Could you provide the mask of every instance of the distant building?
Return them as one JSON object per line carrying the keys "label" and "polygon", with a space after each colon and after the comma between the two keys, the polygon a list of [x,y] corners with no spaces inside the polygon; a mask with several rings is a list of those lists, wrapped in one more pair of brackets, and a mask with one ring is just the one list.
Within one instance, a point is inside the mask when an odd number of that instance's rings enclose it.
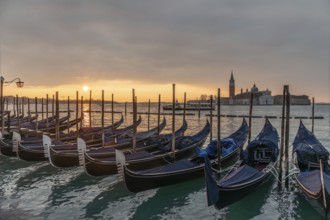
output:
{"label": "distant building", "polygon": [[[250,102],[251,93],[253,93],[253,104],[256,105],[281,105],[282,103],[282,95],[280,95],[272,96],[271,91],[267,88],[266,90],[260,91],[259,90],[255,83],[252,88],[251,87],[250,92],[247,88],[245,93],[244,91],[243,93],[243,89],[241,89],[240,94],[235,94],[235,81],[233,71],[231,71],[231,74],[229,82],[229,97],[227,98],[221,98],[221,103],[223,104],[236,105],[248,105]],[[291,104],[294,105],[310,105],[310,100],[308,96],[304,95],[291,95]]]}
{"label": "distant building", "polygon": [[[310,105],[311,103],[311,102],[308,96],[304,95],[290,95],[291,100],[290,101],[292,105]],[[277,95],[275,96],[274,97],[274,104],[277,105],[282,105],[283,101],[283,95]]]}

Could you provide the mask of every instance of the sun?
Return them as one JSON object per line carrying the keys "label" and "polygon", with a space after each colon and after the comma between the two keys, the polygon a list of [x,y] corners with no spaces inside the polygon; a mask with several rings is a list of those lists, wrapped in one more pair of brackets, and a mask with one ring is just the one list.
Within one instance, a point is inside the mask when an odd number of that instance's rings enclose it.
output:
{"label": "sun", "polygon": [[88,91],[89,90],[89,86],[85,85],[83,87],[83,91]]}

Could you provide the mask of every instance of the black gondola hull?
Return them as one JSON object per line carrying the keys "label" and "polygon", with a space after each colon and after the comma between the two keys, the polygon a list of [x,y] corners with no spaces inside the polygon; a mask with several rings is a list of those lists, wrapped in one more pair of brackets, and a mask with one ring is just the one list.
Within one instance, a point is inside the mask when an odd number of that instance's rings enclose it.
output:
{"label": "black gondola hull", "polygon": [[219,187],[219,200],[214,204],[214,208],[221,209],[238,201],[245,197],[246,197],[256,191],[258,188],[269,180],[271,176],[271,173],[266,173],[260,180],[253,182],[250,184],[245,184],[244,186],[235,188],[228,189]]}
{"label": "black gondola hull", "polygon": [[48,160],[45,156],[43,149],[37,149],[26,147],[20,144],[18,144],[17,156],[21,159],[27,161],[44,161]]}

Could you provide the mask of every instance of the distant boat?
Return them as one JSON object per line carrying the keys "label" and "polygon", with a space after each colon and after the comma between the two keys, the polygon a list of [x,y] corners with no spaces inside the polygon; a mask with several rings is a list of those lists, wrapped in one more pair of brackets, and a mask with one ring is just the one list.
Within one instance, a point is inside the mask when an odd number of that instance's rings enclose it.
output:
{"label": "distant boat", "polygon": [[[212,107],[210,100],[188,100],[185,109],[188,111],[199,111],[215,110],[215,106],[216,104],[217,103],[213,102]],[[184,110],[184,103],[175,102],[175,110]],[[163,110],[172,110],[172,104],[168,104],[170,105],[165,105],[163,106]]]}
{"label": "distant boat", "polygon": [[330,167],[328,163],[330,154],[328,150],[322,145],[312,132],[305,127],[301,121],[297,134],[293,143],[293,155],[294,167],[297,172],[293,176],[296,183],[301,192],[302,192],[309,203],[322,215],[327,219],[329,215],[330,197]]}

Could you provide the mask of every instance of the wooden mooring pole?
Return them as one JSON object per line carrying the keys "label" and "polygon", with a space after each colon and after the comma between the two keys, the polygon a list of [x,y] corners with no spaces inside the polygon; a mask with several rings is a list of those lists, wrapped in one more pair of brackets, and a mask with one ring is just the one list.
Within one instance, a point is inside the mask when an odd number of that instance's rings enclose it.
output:
{"label": "wooden mooring pole", "polygon": [[150,100],[149,98],[148,103],[147,118],[147,130],[151,129],[150,128]]}
{"label": "wooden mooring pole", "polygon": [[[218,88],[217,101],[217,153],[218,167],[219,173],[221,170],[221,157],[222,153],[221,138],[221,128],[220,111],[220,88]],[[211,107],[212,109],[212,104]]]}
{"label": "wooden mooring pole", "polygon": [[80,105],[81,109],[81,113],[80,111],[81,115],[80,130],[83,126],[84,118],[84,108],[83,110],[84,106],[84,99],[82,95],[81,98],[81,107]]}
{"label": "wooden mooring pole", "polygon": [[213,134],[212,129],[213,131],[213,107],[212,109],[213,103],[213,95],[210,95],[210,106],[211,104],[210,111],[210,128],[211,126],[210,133],[210,143],[212,142]]}
{"label": "wooden mooring pole", "polygon": [[253,97],[254,95],[252,91],[251,90],[250,97],[250,101],[249,116],[249,125],[248,140],[248,144],[250,143],[251,139],[251,134],[252,122],[251,118],[252,120],[252,116],[253,102]]}
{"label": "wooden mooring pole", "polygon": [[[79,93],[80,92],[76,91],[76,120],[78,120],[79,110]],[[77,122],[76,126],[76,130],[78,130],[79,129],[78,124]]]}
{"label": "wooden mooring pole", "polygon": [[125,119],[127,115],[127,102],[125,102]]}
{"label": "wooden mooring pole", "polygon": [[[286,115],[285,138],[285,176],[288,177],[289,173],[289,155],[288,150],[289,152],[289,141],[290,123],[290,101],[291,103],[290,97],[289,86],[287,86],[286,99]],[[285,180],[285,184],[286,188],[289,188],[289,178],[286,178]]]}
{"label": "wooden mooring pole", "polygon": [[286,95],[287,87],[288,86],[284,85],[283,90],[282,108],[281,128],[280,145],[279,161],[278,176],[278,187],[282,187],[282,171],[283,167],[282,165],[283,161],[284,143],[285,124],[285,113]]}
{"label": "wooden mooring pole", "polygon": [[59,95],[57,90],[56,92],[56,96],[55,94],[56,102],[55,106],[56,110],[55,109],[56,114],[55,112],[56,118],[55,122],[56,124],[56,129],[55,136],[56,140],[59,140],[59,97],[58,99]]}
{"label": "wooden mooring pole", "polygon": [[48,107],[49,101],[49,97],[47,93],[46,96],[46,124],[47,132],[49,132],[49,105]]}
{"label": "wooden mooring pole", "polygon": [[314,96],[312,99],[312,133],[314,133],[314,113],[315,107]]}
{"label": "wooden mooring pole", "polygon": [[183,113],[183,122],[187,121],[186,120],[186,92],[184,92],[184,98]]}
{"label": "wooden mooring pole", "polygon": [[44,120],[44,100],[42,97],[41,102],[41,119]]}
{"label": "wooden mooring pole", "polygon": [[101,111],[101,118],[102,134],[102,147],[104,147],[105,140],[104,139],[104,90],[102,90],[102,96]]}
{"label": "wooden mooring pole", "polygon": [[92,127],[92,121],[91,117],[92,107],[92,90],[90,90],[89,103],[89,127]]}
{"label": "wooden mooring pole", "polygon": [[172,137],[171,141],[172,145],[172,160],[175,161],[175,84],[172,84]]}
{"label": "wooden mooring pole", "polygon": [[19,104],[19,99],[17,94],[16,96],[16,100],[17,100],[16,104],[17,112],[17,124],[19,130],[20,128],[20,119]]}
{"label": "wooden mooring pole", "polygon": [[201,100],[199,100],[199,103],[198,108],[199,106],[198,111],[198,118],[200,118],[201,114]]}
{"label": "wooden mooring pole", "polygon": [[158,100],[158,110],[157,121],[157,125],[158,129],[157,134],[161,133],[160,132],[160,127],[159,129],[160,121],[160,115],[161,101],[161,96],[159,93]]}
{"label": "wooden mooring pole", "polygon": [[111,106],[111,122],[113,129],[114,127],[114,95],[112,92]]}
{"label": "wooden mooring pole", "polygon": [[38,120],[39,114],[38,113],[38,109],[37,104],[38,106],[38,100],[36,96],[35,99],[35,107],[36,121],[36,125],[35,130],[37,133],[38,129]]}
{"label": "wooden mooring pole", "polygon": [[[67,113],[69,117],[68,116],[68,121],[69,123],[70,114],[71,116],[70,107],[70,98],[68,95],[67,102]],[[67,132],[69,133],[70,132],[70,128],[68,125]]]}
{"label": "wooden mooring pole", "polygon": [[52,99],[52,117],[56,116],[55,115],[55,106],[54,108],[55,104],[55,97],[53,94]]}
{"label": "wooden mooring pole", "polygon": [[23,97],[21,97],[21,107],[23,119],[25,115],[25,110],[24,112],[25,108],[24,110],[25,100],[25,98]]}
{"label": "wooden mooring pole", "polygon": [[133,115],[133,126],[134,124],[133,131],[132,143],[133,153],[136,149],[136,135],[137,129],[136,124],[137,118],[136,116],[137,112],[136,107],[137,109],[136,101],[137,103],[137,99],[135,95],[135,89],[132,89],[132,99]]}

